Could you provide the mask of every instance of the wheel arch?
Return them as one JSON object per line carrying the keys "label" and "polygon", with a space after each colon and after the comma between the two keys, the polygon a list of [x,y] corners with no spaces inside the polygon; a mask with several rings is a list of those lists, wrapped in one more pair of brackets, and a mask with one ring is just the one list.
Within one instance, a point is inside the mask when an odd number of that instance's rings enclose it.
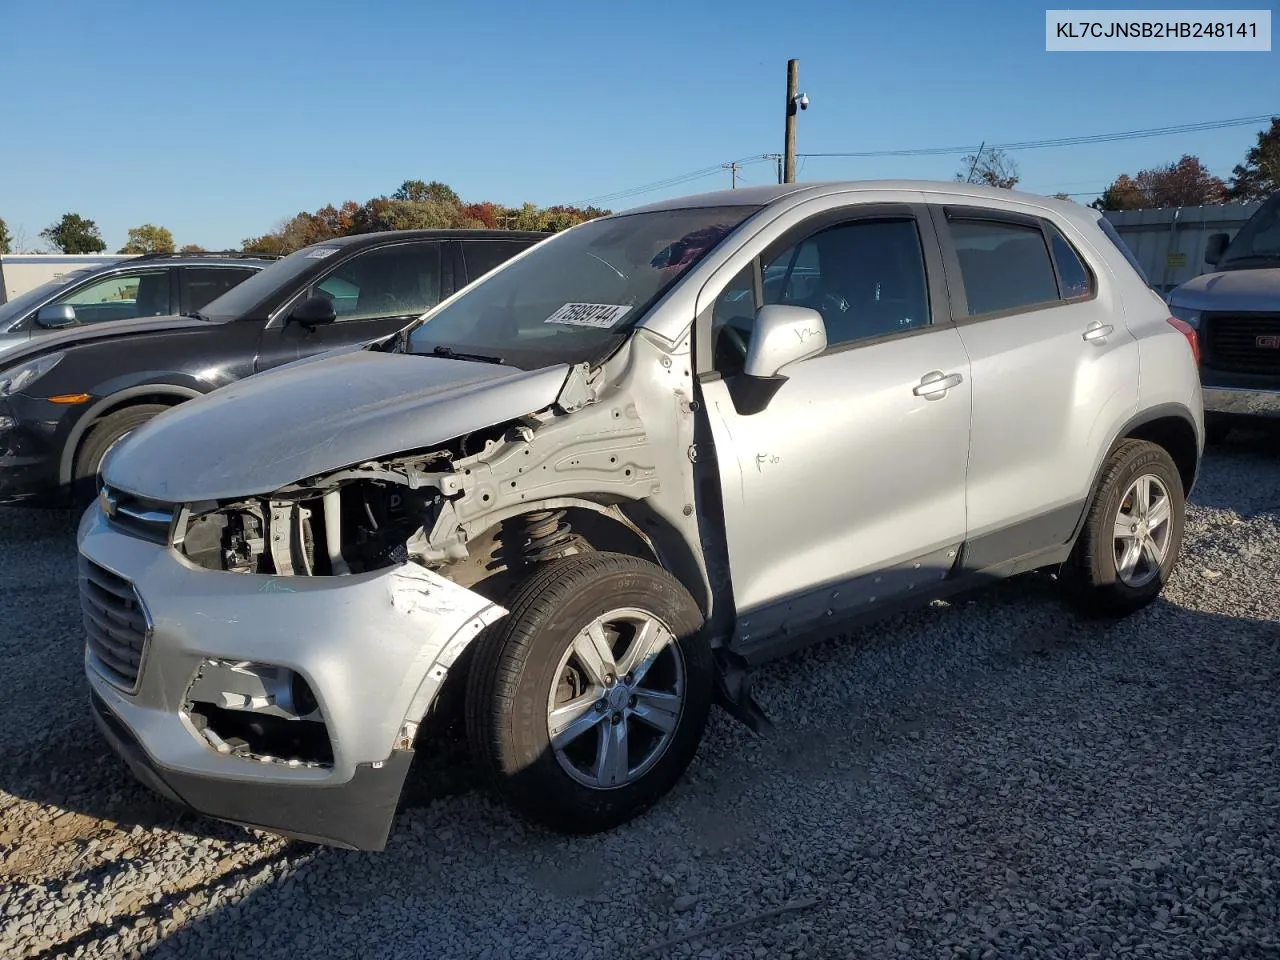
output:
{"label": "wheel arch", "polygon": [[59,482],[64,488],[71,483],[75,459],[88,432],[104,417],[126,407],[146,403],[154,403],[172,406],[203,395],[200,391],[180,385],[155,383],[139,385],[123,389],[99,400],[87,409],[78,420],[68,436],[61,455],[59,469]]}

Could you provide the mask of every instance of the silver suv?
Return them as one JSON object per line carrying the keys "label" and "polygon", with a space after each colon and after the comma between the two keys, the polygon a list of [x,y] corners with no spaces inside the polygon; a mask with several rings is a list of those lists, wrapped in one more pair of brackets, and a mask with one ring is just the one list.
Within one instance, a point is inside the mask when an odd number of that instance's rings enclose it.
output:
{"label": "silver suv", "polygon": [[259,374],[163,413],[116,445],[103,466],[104,488],[77,533],[93,714],[113,745],[152,788],[211,816],[331,844],[381,850],[420,734],[461,717],[474,758],[520,809],[559,830],[595,832],[631,819],[669,791],[694,757],[713,703],[759,730],[768,725],[747,684],[753,667],[849,625],[1025,571],[1050,568],[1078,607],[1103,617],[1131,614],[1158,596],[1179,555],[1185,506],[1204,448],[1195,332],[1169,314],[1089,208],[1025,194],[952,183],[870,182],[744,189],[674,200],[591,221],[534,245],[394,335]]}

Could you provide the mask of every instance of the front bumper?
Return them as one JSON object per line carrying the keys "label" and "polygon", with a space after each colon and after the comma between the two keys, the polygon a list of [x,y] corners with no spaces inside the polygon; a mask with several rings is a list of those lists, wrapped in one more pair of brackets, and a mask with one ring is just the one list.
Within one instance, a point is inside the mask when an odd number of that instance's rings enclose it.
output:
{"label": "front bumper", "polygon": [[1224,387],[1204,386],[1203,391],[1205,412],[1272,419],[1280,419],[1280,389],[1255,389],[1240,387]]}
{"label": "front bumper", "polygon": [[53,499],[60,492],[59,465],[40,432],[32,429],[8,403],[0,401],[0,505],[38,499]]}
{"label": "front bumper", "polygon": [[[276,577],[215,572],[194,566],[168,546],[135,537],[110,525],[96,504],[84,512],[77,538],[82,559],[131,584],[149,625],[135,687],[128,688],[85,646],[86,678],[109,739],[143,781],[161,793],[215,817],[322,842],[381,850],[408,760],[412,752],[403,739],[406,723],[417,723],[426,712],[457,657],[483,628],[506,613],[502,608],[413,564],[357,575],[334,577]],[[332,750],[332,762],[296,766],[266,757],[222,753],[198,730],[187,702],[197,676],[210,661],[255,663],[286,669],[303,678],[314,694]]]}

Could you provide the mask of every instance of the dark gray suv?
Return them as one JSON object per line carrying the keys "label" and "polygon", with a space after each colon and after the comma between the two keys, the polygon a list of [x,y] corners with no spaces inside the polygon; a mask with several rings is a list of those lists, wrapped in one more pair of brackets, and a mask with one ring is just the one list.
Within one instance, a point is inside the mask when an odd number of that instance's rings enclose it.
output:
{"label": "dark gray suv", "polygon": [[0,355],[51,330],[150,316],[165,316],[195,312],[272,263],[278,257],[229,254],[189,254],[165,253],[139,256],[100,267],[71,271],[32,289],[0,305]]}

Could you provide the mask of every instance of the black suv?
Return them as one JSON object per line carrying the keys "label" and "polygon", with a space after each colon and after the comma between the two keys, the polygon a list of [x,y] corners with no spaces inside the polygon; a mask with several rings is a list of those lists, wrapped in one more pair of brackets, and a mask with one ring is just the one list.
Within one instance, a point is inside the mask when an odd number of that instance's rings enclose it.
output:
{"label": "black suv", "polygon": [[389,336],[460,288],[548,235],[544,233],[486,230],[389,231],[346,237],[312,245],[275,262],[204,306],[185,315],[121,320],[48,333],[0,354],[0,502],[83,507],[96,495],[96,478],[103,456],[124,435],[167,408],[263,370],[329,350]]}
{"label": "black suv", "polygon": [[27,291],[0,305],[0,365],[28,340],[57,329],[141,317],[156,317],[194,312],[280,258],[276,257],[202,253],[197,254],[163,253],[133,257],[101,267],[74,270]]}

